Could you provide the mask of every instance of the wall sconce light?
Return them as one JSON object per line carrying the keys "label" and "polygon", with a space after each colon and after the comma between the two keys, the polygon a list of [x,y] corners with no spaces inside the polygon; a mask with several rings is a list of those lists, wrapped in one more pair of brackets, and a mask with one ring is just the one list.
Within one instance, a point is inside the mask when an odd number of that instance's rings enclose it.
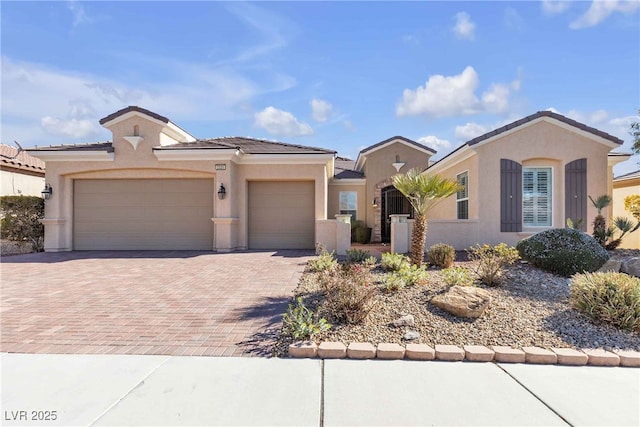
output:
{"label": "wall sconce light", "polygon": [[226,190],[223,184],[220,184],[220,185],[219,189],[217,193],[220,200],[224,199],[226,195]]}
{"label": "wall sconce light", "polygon": [[372,205],[374,208],[378,206],[378,202],[377,198],[374,198],[372,201]]}
{"label": "wall sconce light", "polygon": [[41,193],[43,198],[46,200],[49,200],[53,192],[50,184],[46,183],[44,188]]}

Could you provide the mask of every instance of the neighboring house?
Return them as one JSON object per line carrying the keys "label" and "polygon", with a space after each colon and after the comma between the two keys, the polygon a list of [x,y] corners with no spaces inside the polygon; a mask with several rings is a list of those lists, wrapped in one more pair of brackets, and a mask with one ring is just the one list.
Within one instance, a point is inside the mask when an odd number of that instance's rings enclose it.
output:
{"label": "neighboring house", "polygon": [[41,159],[33,157],[24,151],[19,152],[18,149],[4,144],[0,144],[0,196],[12,195],[41,196],[45,183],[45,164]]}
{"label": "neighboring house", "polygon": [[[497,243],[502,240],[512,244],[518,239],[545,228],[563,227],[567,216],[587,219],[596,215],[588,205],[587,195],[610,193],[611,167],[629,155],[608,156],[609,152],[623,141],[554,113],[540,112],[471,141],[436,163],[430,164],[434,150],[399,135],[363,149],[354,161],[337,156],[333,150],[241,137],[197,139],[165,117],[139,107],[128,107],[99,120],[113,134],[112,142],[44,147],[30,150],[31,154],[47,162],[47,182],[54,189],[45,211],[45,250],[52,251],[87,249],[190,249],[227,251],[245,249],[310,249],[327,238],[319,224],[343,212],[373,228],[373,241],[386,241],[389,237],[389,214],[412,213],[407,201],[391,185],[390,176],[417,166],[462,181],[468,189],[445,201],[430,215],[429,242],[442,241],[463,249],[477,242]],[[509,186],[501,191],[500,184]]]}
{"label": "neighboring house", "polygon": [[[614,178],[613,181],[612,208],[612,218],[620,216],[626,217],[635,222],[639,221],[632,216],[630,212],[625,209],[624,201],[625,197],[632,195],[640,195],[640,169]],[[640,249],[640,230],[627,235],[623,240],[619,248],[636,249]]]}

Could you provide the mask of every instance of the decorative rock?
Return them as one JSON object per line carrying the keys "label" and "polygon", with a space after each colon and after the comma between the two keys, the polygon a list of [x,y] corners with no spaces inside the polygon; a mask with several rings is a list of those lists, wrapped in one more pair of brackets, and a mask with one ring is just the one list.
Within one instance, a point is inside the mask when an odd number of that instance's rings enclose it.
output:
{"label": "decorative rock", "polygon": [[524,363],[526,358],[525,354],[522,350],[518,349],[514,349],[510,347],[506,346],[492,346],[493,351],[495,352],[494,357],[494,361],[502,363]]}
{"label": "decorative rock", "polygon": [[316,343],[312,341],[299,341],[301,342],[296,342],[289,345],[289,350],[288,352],[290,357],[299,358],[312,358],[316,357],[317,353],[318,347]]}
{"label": "decorative rock", "polygon": [[484,362],[488,362],[493,360],[495,352],[487,347],[478,345],[467,345],[463,346],[465,353],[465,359],[471,361]]}
{"label": "decorative rock", "polygon": [[622,262],[622,261],[615,259],[610,259],[606,261],[604,265],[597,270],[597,272],[619,272],[621,268]]}
{"label": "decorative rock", "polygon": [[318,347],[317,355],[321,358],[326,359],[342,358],[346,357],[347,352],[346,347],[343,343],[339,342],[322,342]]}
{"label": "decorative rock", "polygon": [[572,365],[579,366],[586,365],[588,361],[588,356],[584,353],[580,351],[574,349],[568,348],[552,348],[552,350],[557,356],[557,363],[563,365]]}
{"label": "decorative rock", "polygon": [[365,343],[353,342],[348,345],[347,351],[347,356],[352,359],[371,359],[376,357],[376,347],[370,343]]}
{"label": "decorative rock", "polygon": [[523,347],[522,349],[525,353],[525,360],[527,363],[540,364],[555,364],[557,361],[557,355],[553,352],[539,347],[535,347]]}
{"label": "decorative rock", "polygon": [[415,340],[420,338],[420,334],[418,332],[414,331],[408,331],[404,334],[403,339],[408,341]]}
{"label": "decorative rock", "polygon": [[428,345],[424,344],[406,344],[405,355],[408,359],[415,360],[434,360],[435,356],[435,350]]}
{"label": "decorative rock", "polygon": [[413,315],[409,314],[401,317],[391,322],[390,325],[394,327],[413,326],[415,321]]}
{"label": "decorative rock", "polygon": [[435,355],[438,360],[451,361],[460,361],[464,360],[465,355],[465,351],[458,346],[450,345],[435,345]]}
{"label": "decorative rock", "polygon": [[614,352],[619,356],[620,360],[620,366],[633,367],[640,367],[640,352],[636,351],[628,351],[618,350]]}
{"label": "decorative rock", "polygon": [[629,259],[622,263],[620,270],[622,272],[633,276],[640,277],[640,257],[635,257]]}
{"label": "decorative rock", "polygon": [[484,289],[468,286],[456,286],[451,287],[446,293],[437,295],[431,299],[431,303],[440,308],[448,312],[460,317],[476,318],[480,316],[490,303],[491,299],[490,294]]}
{"label": "decorative rock", "polygon": [[379,343],[377,347],[376,357],[380,359],[390,360],[391,359],[403,359],[405,355],[405,348],[399,344],[391,343]]}
{"label": "decorative rock", "polygon": [[584,349],[583,351],[587,354],[588,358],[588,364],[598,366],[618,366],[620,363],[620,356],[611,352],[607,351],[603,349]]}

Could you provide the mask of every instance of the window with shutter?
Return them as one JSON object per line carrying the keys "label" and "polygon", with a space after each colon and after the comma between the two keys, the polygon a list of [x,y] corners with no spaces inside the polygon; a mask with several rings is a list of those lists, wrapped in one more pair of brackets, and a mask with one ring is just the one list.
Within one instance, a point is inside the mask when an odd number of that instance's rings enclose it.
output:
{"label": "window with shutter", "polygon": [[522,216],[524,225],[534,227],[552,225],[552,205],[551,168],[523,168],[523,175]]}
{"label": "window with shutter", "polygon": [[512,160],[506,159],[500,159],[500,222],[500,228],[501,232],[518,232],[522,231],[522,210],[523,204],[522,199],[523,191],[522,186],[523,174],[521,164]]}

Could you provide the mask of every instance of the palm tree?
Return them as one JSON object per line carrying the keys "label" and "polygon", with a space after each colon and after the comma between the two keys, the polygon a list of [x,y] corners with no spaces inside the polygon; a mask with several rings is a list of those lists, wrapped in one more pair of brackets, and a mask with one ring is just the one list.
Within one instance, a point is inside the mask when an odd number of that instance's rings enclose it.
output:
{"label": "palm tree", "polygon": [[605,219],[600,212],[611,203],[611,198],[607,195],[601,195],[594,200],[589,194],[589,198],[596,209],[598,213],[593,222],[593,237],[604,247],[608,238],[607,229]]}
{"label": "palm tree", "polygon": [[439,175],[433,175],[423,174],[419,168],[410,169],[406,174],[397,174],[392,177],[393,186],[403,194],[408,199],[414,210],[415,218],[411,241],[410,255],[411,263],[419,267],[422,265],[427,231],[427,213],[442,200],[450,196],[463,189],[456,181],[445,178]]}

